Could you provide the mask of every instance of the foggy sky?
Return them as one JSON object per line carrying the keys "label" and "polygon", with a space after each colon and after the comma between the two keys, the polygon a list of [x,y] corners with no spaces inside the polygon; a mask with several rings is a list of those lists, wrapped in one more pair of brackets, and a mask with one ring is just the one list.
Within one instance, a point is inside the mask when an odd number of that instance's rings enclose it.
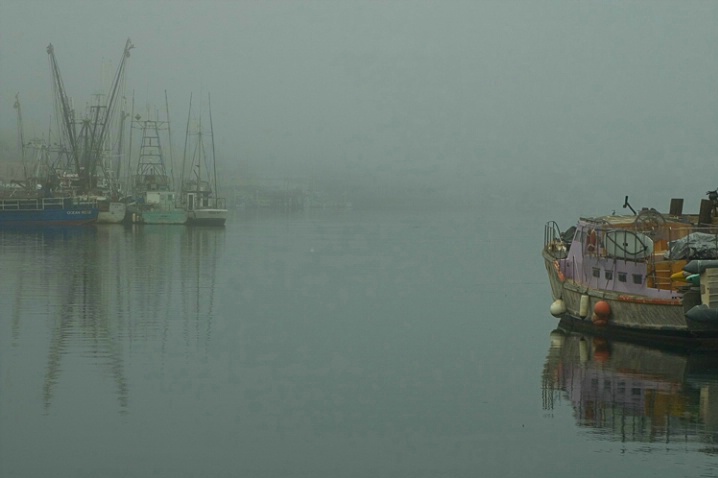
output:
{"label": "foggy sky", "polygon": [[605,207],[618,204],[625,193],[636,197],[640,206],[681,194],[690,199],[718,186],[716,160],[718,149],[718,3],[703,1],[453,1],[147,1],[141,2],[5,0],[0,7],[0,141],[14,147],[16,131],[15,93],[21,94],[26,137],[45,133],[54,107],[46,46],[52,42],[68,93],[77,103],[104,89],[102,69],[111,78],[128,36],[135,46],[127,67],[127,85],[139,107],[164,108],[164,93],[167,89],[177,145],[184,131],[189,95],[211,95],[218,159],[228,168],[269,177],[300,176],[333,179],[351,189],[375,193],[395,189],[435,197],[498,201],[526,193],[551,205],[587,197]]}

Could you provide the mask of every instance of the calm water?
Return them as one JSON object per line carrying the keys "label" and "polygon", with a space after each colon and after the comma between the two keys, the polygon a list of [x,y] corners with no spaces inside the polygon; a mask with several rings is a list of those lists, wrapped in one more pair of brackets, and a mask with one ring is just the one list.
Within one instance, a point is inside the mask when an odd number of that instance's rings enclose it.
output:
{"label": "calm water", "polygon": [[269,477],[566,476],[609,474],[617,476],[718,476],[718,374],[712,358],[673,355],[642,347],[550,334],[557,324],[548,313],[550,299],[540,254],[544,218],[458,213],[325,212],[295,215],[236,215],[224,229],[102,226],[91,229],[0,232],[0,477]]}

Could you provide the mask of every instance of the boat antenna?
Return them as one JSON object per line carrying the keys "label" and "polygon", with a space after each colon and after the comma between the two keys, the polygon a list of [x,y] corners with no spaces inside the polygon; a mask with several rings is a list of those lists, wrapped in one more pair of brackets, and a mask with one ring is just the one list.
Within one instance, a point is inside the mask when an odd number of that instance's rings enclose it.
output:
{"label": "boat antenna", "polygon": [[625,196],[625,198],[623,208],[629,208],[633,213],[635,215],[637,214],[635,210],[633,208],[629,203],[628,200],[628,196]]}

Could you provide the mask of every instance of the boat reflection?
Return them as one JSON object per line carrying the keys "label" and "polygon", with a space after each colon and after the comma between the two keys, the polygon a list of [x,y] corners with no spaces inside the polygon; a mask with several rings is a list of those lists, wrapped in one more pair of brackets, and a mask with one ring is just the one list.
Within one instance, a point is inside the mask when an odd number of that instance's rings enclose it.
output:
{"label": "boat reflection", "polygon": [[[32,365],[37,355],[43,356],[42,405],[47,414],[58,400],[64,405],[72,394],[64,383],[83,383],[96,394],[115,397],[119,414],[129,413],[131,383],[126,366],[134,354],[161,342],[162,361],[167,353],[167,341],[176,336],[183,338],[172,343],[208,353],[215,310],[215,282],[216,268],[224,246],[224,231],[209,228],[131,227],[109,225],[95,228],[62,228],[15,231],[0,230],[0,250],[4,255],[6,270],[15,271],[0,277],[0,300],[6,307],[11,333],[7,338],[17,361],[28,365],[12,372],[33,377]],[[14,388],[4,389],[6,395],[14,394]]]}
{"label": "boat reflection", "polygon": [[578,425],[606,439],[627,442],[687,442],[711,444],[718,440],[718,353],[701,351],[661,349],[570,332],[560,327],[551,333],[551,342],[542,377],[544,409],[552,410],[565,400],[570,402]]}

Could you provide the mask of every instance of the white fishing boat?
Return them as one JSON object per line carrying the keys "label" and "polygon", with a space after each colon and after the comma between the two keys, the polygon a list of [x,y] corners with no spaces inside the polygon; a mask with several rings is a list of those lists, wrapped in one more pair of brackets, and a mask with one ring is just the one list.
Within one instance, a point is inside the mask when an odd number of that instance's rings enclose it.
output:
{"label": "white fishing boat", "polygon": [[181,202],[187,214],[187,224],[195,226],[224,226],[228,215],[225,198],[218,197],[215,146],[212,124],[211,106],[209,110],[210,128],[211,155],[208,155],[205,149],[204,137],[200,118],[196,132],[190,133],[190,123],[192,103],[191,96],[188,117],[183,161]]}

